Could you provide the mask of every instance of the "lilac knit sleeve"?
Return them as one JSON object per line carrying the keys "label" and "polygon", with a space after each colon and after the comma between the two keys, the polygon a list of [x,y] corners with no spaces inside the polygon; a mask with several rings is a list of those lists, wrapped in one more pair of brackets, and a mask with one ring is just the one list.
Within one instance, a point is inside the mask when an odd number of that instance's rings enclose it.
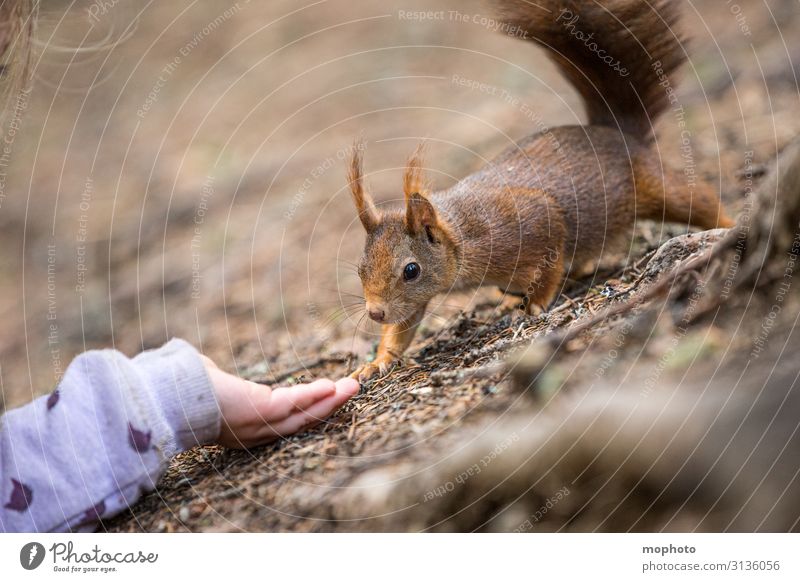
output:
{"label": "lilac knit sleeve", "polygon": [[142,492],[152,490],[173,455],[192,446],[213,441],[220,431],[220,413],[213,389],[198,352],[186,341],[174,339],[159,349],[142,353],[131,360],[115,350],[89,351],[72,361],[56,391],[0,416],[0,531],[73,531],[94,529],[98,520],[123,510],[138,499]]}

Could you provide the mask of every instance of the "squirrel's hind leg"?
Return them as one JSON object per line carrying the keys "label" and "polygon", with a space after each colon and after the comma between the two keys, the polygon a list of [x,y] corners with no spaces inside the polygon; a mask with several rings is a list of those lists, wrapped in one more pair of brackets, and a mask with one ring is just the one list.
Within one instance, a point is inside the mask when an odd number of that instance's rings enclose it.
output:
{"label": "squirrel's hind leg", "polygon": [[563,254],[558,248],[547,248],[538,256],[531,268],[525,271],[526,275],[519,278],[515,283],[525,291],[522,304],[526,314],[531,315],[539,315],[548,309],[553,302],[557,295],[564,276],[564,267]]}
{"label": "squirrel's hind leg", "polygon": [[529,315],[537,315],[548,309],[557,295],[565,273],[565,252],[568,230],[563,209],[556,199],[539,190],[517,191],[515,203],[520,209],[522,239],[520,243],[519,254],[514,256],[515,262],[512,269],[507,269],[513,273],[509,288],[522,290],[523,295],[523,309]]}

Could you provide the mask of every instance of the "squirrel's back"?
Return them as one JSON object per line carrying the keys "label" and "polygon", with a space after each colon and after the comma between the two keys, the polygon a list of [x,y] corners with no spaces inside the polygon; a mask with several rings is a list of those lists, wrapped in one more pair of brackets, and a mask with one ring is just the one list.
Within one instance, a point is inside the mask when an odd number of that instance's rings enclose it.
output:
{"label": "squirrel's back", "polygon": [[[510,29],[543,47],[582,96],[588,116],[588,125],[548,128],[518,142],[485,167],[448,190],[434,194],[432,199],[459,232],[479,241],[475,246],[496,245],[499,225],[519,222],[519,233],[542,227],[539,216],[525,210],[529,204],[519,196],[544,196],[558,207],[556,214],[563,218],[565,235],[562,251],[567,270],[602,258],[604,250],[614,250],[618,242],[631,237],[637,218],[681,223],[706,229],[733,225],[722,209],[716,189],[701,179],[665,164],[651,143],[654,121],[671,104],[673,76],[686,58],[681,42],[676,3],[669,0],[545,0],[507,0],[495,2]],[[515,204],[509,201],[509,191],[517,198]],[[475,217],[474,208],[485,208]]]}

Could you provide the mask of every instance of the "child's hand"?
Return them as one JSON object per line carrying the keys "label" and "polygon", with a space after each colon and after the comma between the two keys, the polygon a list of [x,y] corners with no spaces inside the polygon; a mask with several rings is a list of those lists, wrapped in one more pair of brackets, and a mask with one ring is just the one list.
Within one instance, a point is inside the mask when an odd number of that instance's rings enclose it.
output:
{"label": "child's hand", "polygon": [[316,424],[331,414],[359,391],[359,383],[349,378],[342,379],[335,383],[326,379],[288,388],[271,389],[266,386],[248,381],[220,370],[209,358],[202,356],[215,391],[222,415],[221,430],[218,442],[229,447],[244,448],[262,444],[283,436],[287,436]]}

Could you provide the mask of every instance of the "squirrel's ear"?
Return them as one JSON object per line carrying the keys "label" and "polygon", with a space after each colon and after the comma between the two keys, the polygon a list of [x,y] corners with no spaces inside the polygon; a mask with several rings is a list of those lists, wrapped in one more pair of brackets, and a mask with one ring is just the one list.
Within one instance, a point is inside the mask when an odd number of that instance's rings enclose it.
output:
{"label": "squirrel's ear", "polygon": [[438,227],[438,221],[435,208],[429,200],[420,193],[413,193],[407,197],[406,220],[406,226],[411,235],[416,235],[422,232],[426,232],[429,239],[433,242],[437,242],[434,232]]}
{"label": "squirrel's ear", "polygon": [[362,161],[363,141],[359,138],[354,144],[352,151],[352,157],[348,172],[348,179],[353,199],[361,222],[367,232],[371,232],[377,225],[379,220],[379,214],[369,193],[365,191],[363,183]]}
{"label": "squirrel's ear", "polygon": [[438,222],[435,208],[423,193],[427,190],[427,187],[423,170],[423,155],[425,146],[424,142],[419,144],[407,163],[403,181],[406,204],[406,226],[411,234],[418,234],[424,230],[428,232],[429,239],[433,236],[432,231],[438,226]]}

